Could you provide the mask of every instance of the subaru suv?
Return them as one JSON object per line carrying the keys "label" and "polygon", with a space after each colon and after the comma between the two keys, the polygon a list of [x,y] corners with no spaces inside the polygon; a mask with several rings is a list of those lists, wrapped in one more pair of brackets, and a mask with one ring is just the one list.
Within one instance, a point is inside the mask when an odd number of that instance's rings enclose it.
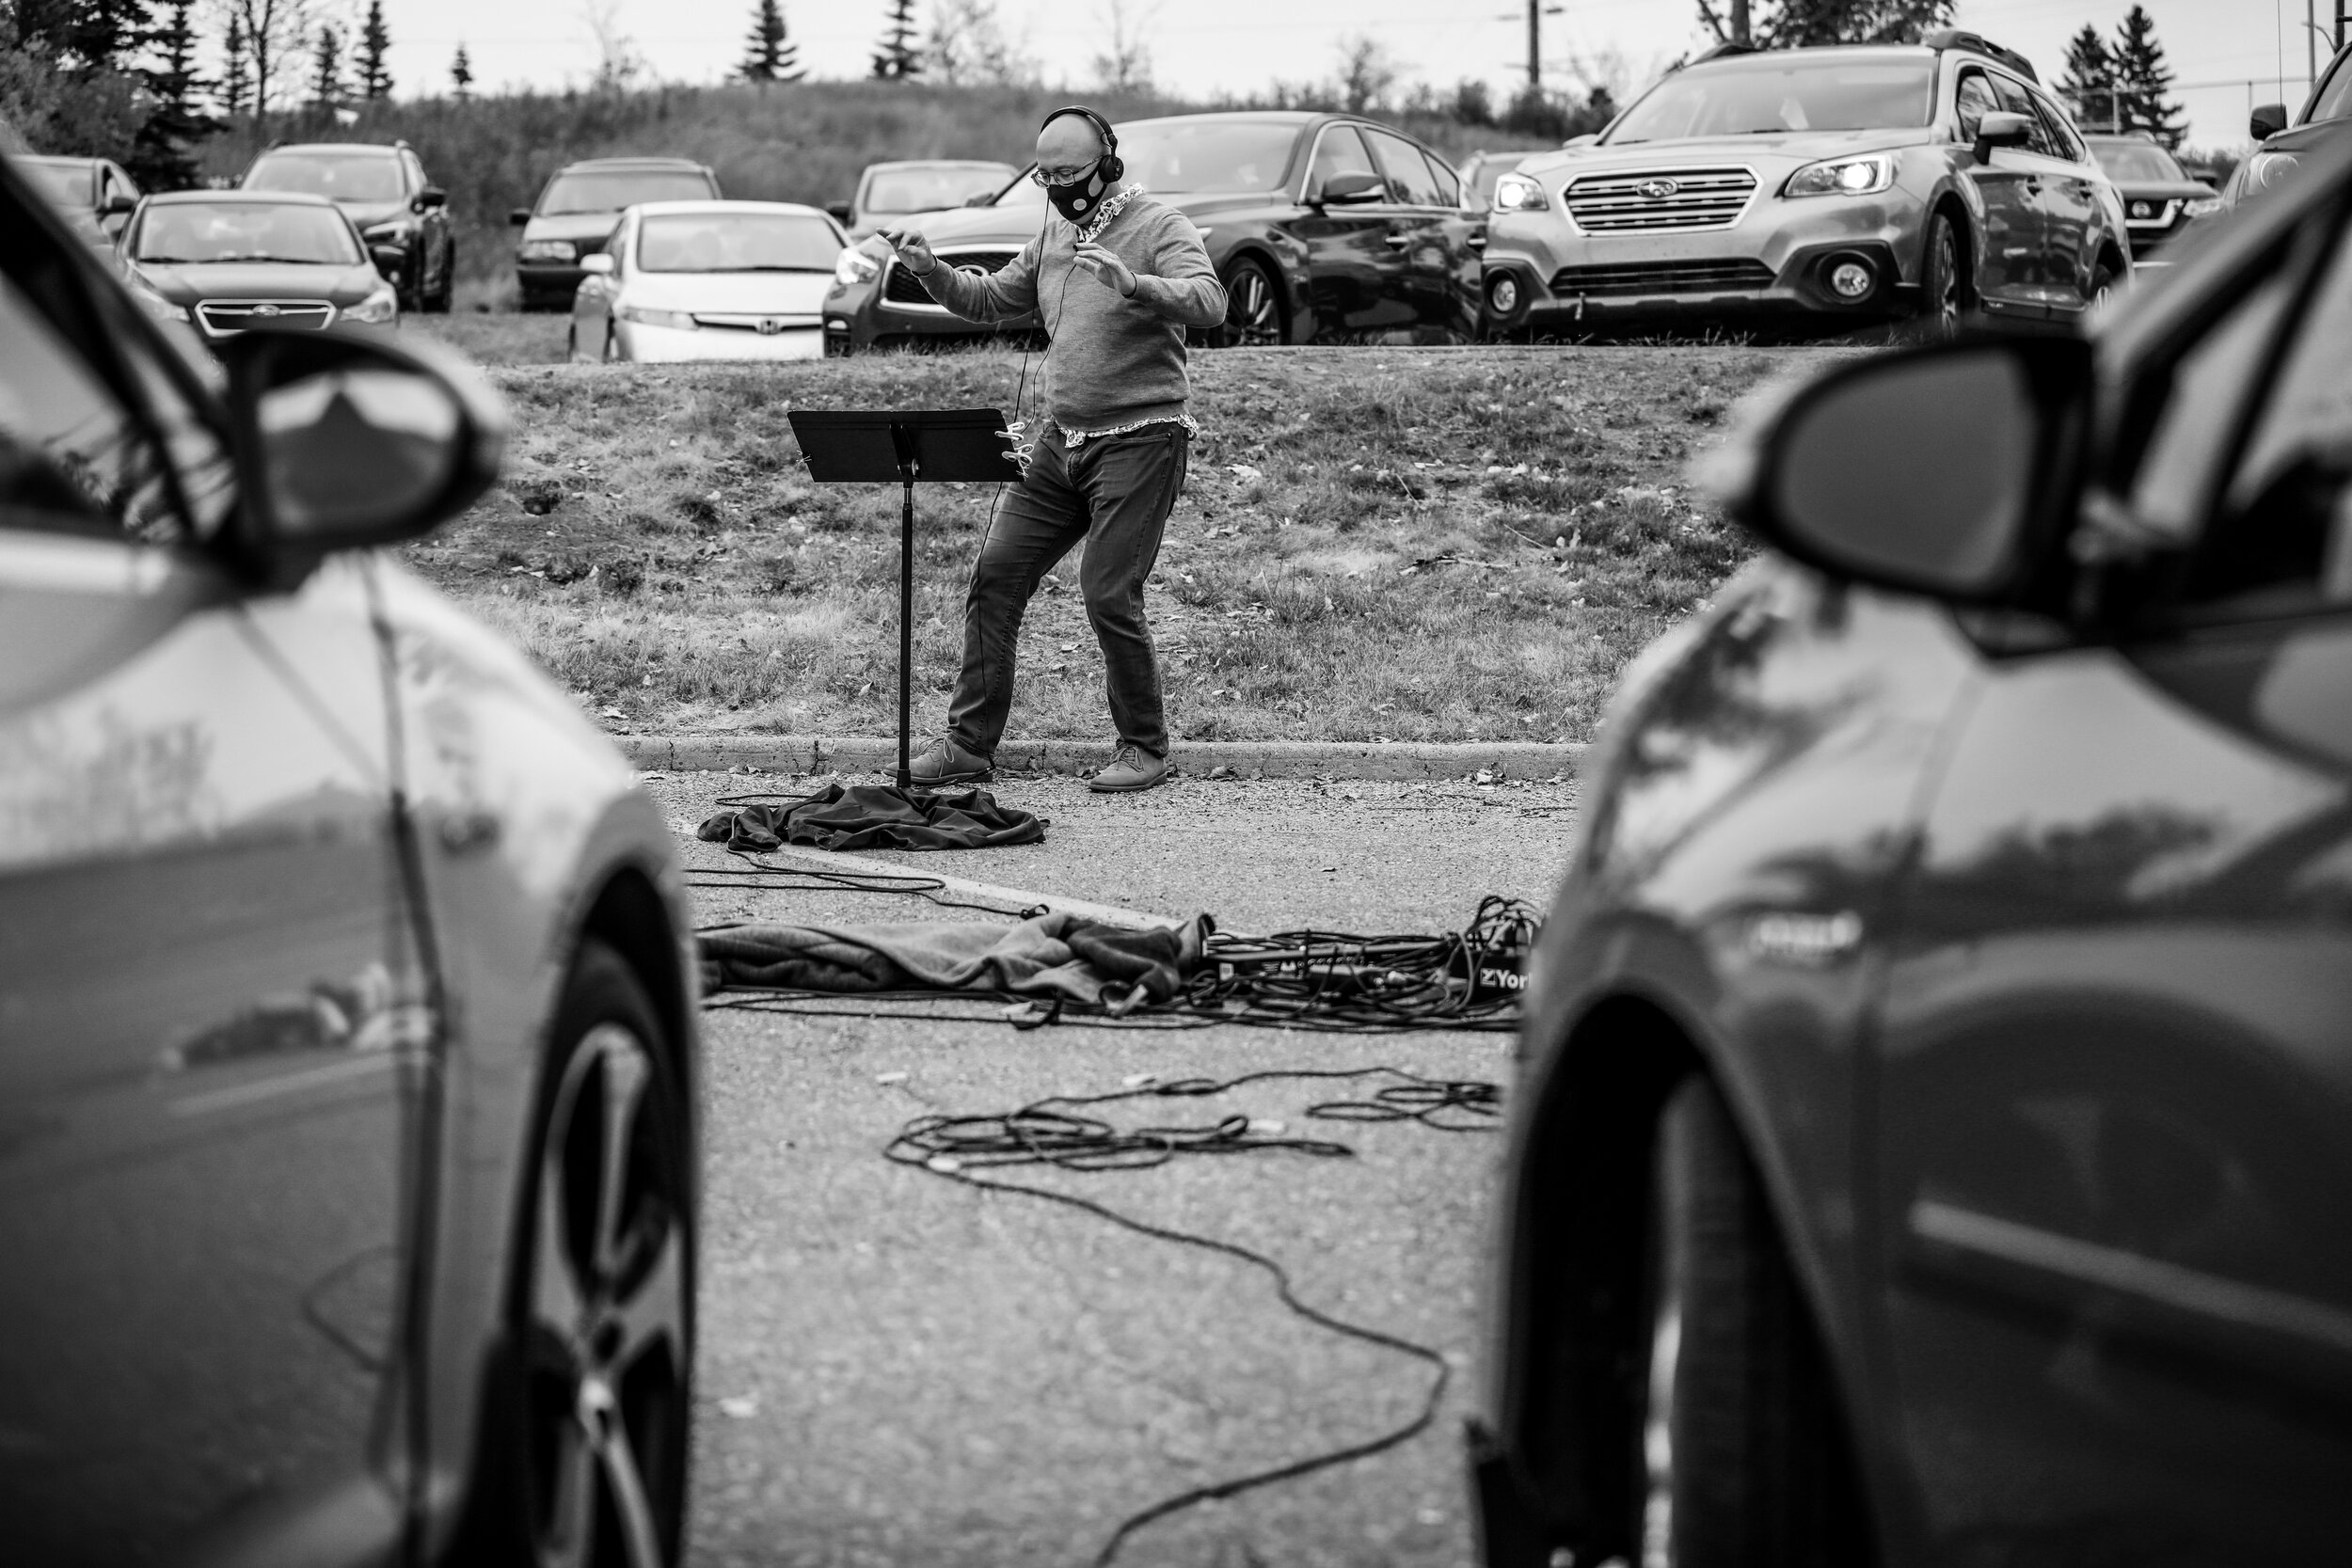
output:
{"label": "subaru suv", "polygon": [[1865,45],[1768,51],[1726,45],[1665,76],[1588,145],[1530,159],[1497,182],[1483,271],[1488,331],[1576,332],[1621,321],[1797,319],[1844,323],[1923,315],[1947,331],[1966,316],[2032,322],[2072,319],[2130,275],[2129,235],[2121,199],[2063,110],[2041,89],[2028,61],[1973,34],[1941,30],[1919,45]]}

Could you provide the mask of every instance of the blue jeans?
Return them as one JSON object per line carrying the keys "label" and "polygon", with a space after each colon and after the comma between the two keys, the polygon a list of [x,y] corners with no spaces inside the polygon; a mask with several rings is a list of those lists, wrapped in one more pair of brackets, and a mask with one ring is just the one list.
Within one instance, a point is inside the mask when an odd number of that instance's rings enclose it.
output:
{"label": "blue jeans", "polygon": [[1083,540],[1080,582],[1089,615],[1104,658],[1109,710],[1120,739],[1159,758],[1168,752],[1158,669],[1144,613],[1143,586],[1154,565],[1168,516],[1185,480],[1190,435],[1179,424],[1155,424],[1132,433],[1087,439],[1073,452],[1049,424],[1019,485],[1007,489],[975,562],[967,595],[963,661],[948,715],[949,735],[963,749],[992,759],[1003,735],[1011,702],[1017,636],[1025,610],[1044,575]]}

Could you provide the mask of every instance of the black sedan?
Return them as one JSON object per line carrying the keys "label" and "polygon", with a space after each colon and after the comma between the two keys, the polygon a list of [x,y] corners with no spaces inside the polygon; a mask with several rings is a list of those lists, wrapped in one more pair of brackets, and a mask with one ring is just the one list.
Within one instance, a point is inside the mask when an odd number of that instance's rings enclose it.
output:
{"label": "black sedan", "polygon": [[151,315],[192,324],[209,340],[254,327],[322,328],[337,323],[387,326],[398,318],[397,291],[385,273],[399,264],[394,249],[372,256],[344,213],[324,197],[203,191],[157,195],[141,203],[118,247],[123,274]]}
{"label": "black sedan", "polygon": [[2352,140],[2308,152],[2305,169],[2076,338],[1963,343],[1850,362],[1782,399],[1724,450],[1710,478],[1731,513],[1776,549],[1629,672],[1587,775],[1582,836],[1533,960],[1476,1465],[1486,1562],[1735,1564],[2343,1563],[2352,1526]]}
{"label": "black sedan", "polygon": [[2122,198],[2135,268],[2169,264],[2169,257],[2156,261],[2157,255],[2197,222],[2222,211],[2222,200],[2212,187],[2190,177],[2168,150],[2144,134],[2127,136],[2087,135],[2082,138]]}
{"label": "black sedan", "polygon": [[[1387,126],[1345,115],[1255,111],[1183,116],[1117,125],[1127,177],[1194,220],[1228,292],[1230,316],[1216,341],[1226,344],[1378,340],[1449,341],[1470,338],[1477,328],[1483,213],[1464,211],[1455,171],[1435,153]],[[904,269],[857,249],[844,254],[824,309],[830,352],[1036,331],[1034,318],[986,326],[952,317]],[[1039,235],[1049,210],[1044,192],[1024,172],[984,205],[932,214],[914,224],[943,262],[993,271]]]}

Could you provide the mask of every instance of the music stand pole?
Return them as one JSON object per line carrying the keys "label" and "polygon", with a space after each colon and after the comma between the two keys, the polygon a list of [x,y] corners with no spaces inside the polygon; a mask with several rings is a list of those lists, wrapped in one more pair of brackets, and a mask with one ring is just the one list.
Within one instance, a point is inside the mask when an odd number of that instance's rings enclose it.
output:
{"label": "music stand pole", "polygon": [[892,424],[891,431],[902,482],[901,560],[899,604],[899,688],[897,784],[901,791],[911,790],[911,689],[914,559],[914,485],[920,477],[921,462],[914,432],[903,424]]}

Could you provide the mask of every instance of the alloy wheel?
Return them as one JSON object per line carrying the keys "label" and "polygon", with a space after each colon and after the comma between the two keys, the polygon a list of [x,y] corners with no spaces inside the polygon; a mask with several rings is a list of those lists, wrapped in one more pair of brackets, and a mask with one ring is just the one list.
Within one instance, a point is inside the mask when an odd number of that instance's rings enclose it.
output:
{"label": "alloy wheel", "polygon": [[1950,337],[1959,329],[1964,301],[1957,236],[1948,219],[1939,219],[1936,226],[1934,295],[1931,301],[1934,326],[1940,336]]}
{"label": "alloy wheel", "polygon": [[1281,341],[1280,309],[1272,281],[1258,263],[1247,261],[1236,267],[1227,283],[1228,300],[1225,339],[1227,346],[1263,346],[1277,344]]}
{"label": "alloy wheel", "polygon": [[585,1568],[598,1564],[663,1568],[676,1545],[683,1503],[690,1336],[683,1149],[646,1044],[625,1024],[607,1022],[589,1029],[564,1063],[537,1157],[525,1324],[531,1535],[539,1568]]}

